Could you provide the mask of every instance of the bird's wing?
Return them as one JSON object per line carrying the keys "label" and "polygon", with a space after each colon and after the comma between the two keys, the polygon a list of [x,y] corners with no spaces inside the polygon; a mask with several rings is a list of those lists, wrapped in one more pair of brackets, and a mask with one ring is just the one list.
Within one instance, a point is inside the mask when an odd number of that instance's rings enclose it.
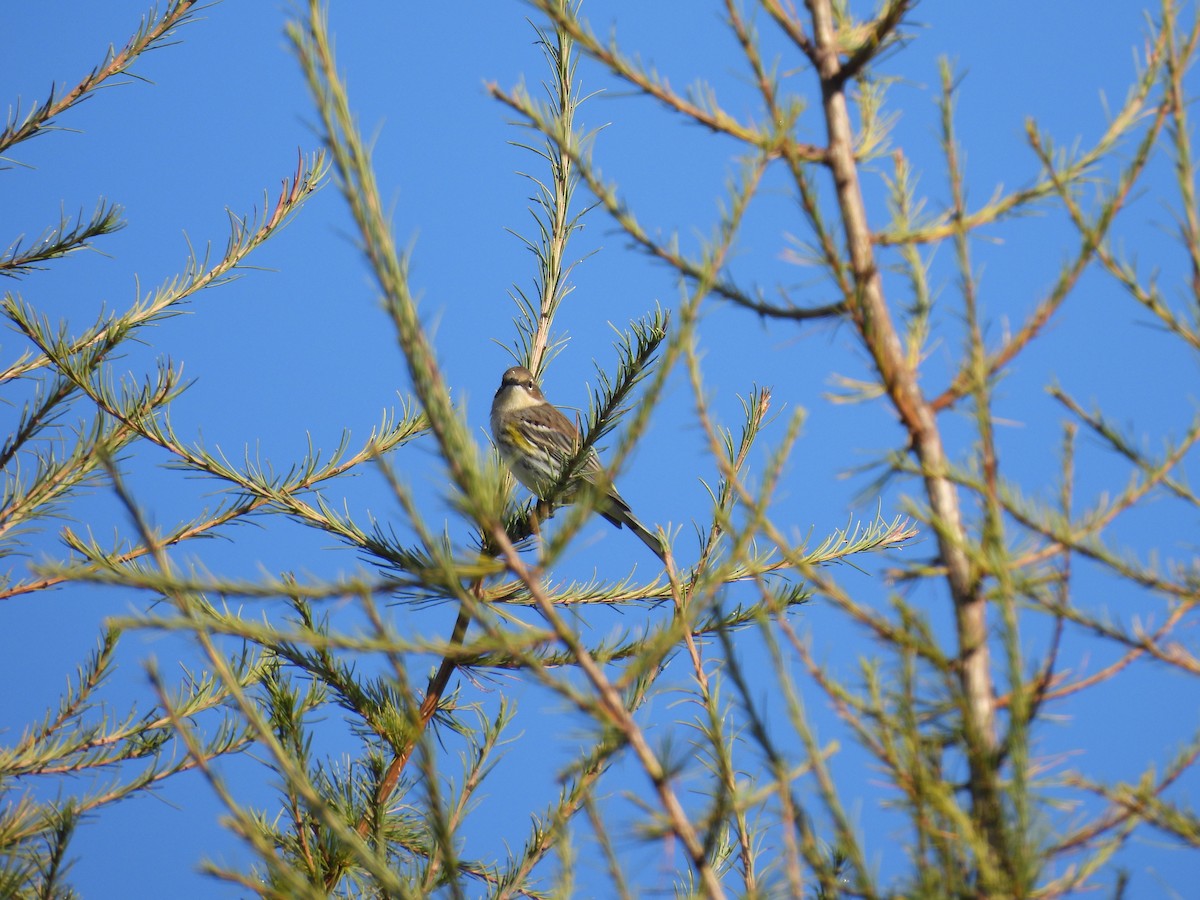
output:
{"label": "bird's wing", "polygon": [[524,415],[524,420],[528,428],[538,431],[541,445],[551,447],[555,453],[565,463],[575,454],[579,439],[578,433],[573,423],[564,415],[550,404],[546,403],[528,410]]}
{"label": "bird's wing", "polygon": [[[563,464],[567,463],[577,451],[580,438],[577,428],[567,417],[551,404],[547,403],[527,411],[526,417],[529,427],[538,429],[542,436],[554,447]],[[579,477],[591,482],[602,469],[602,465],[594,448],[591,448],[580,468]],[[617,492],[614,486],[610,485],[608,493],[609,504],[618,508],[624,513],[631,513],[629,505]],[[598,512],[619,528],[621,523],[609,514],[607,505],[602,505]]]}

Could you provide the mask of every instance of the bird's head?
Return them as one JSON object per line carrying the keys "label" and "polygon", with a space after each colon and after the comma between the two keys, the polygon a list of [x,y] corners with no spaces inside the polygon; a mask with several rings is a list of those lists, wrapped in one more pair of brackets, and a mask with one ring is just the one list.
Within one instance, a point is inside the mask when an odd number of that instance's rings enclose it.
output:
{"label": "bird's head", "polygon": [[524,367],[514,366],[505,371],[493,402],[493,408],[506,412],[522,409],[542,404],[546,401],[531,372]]}

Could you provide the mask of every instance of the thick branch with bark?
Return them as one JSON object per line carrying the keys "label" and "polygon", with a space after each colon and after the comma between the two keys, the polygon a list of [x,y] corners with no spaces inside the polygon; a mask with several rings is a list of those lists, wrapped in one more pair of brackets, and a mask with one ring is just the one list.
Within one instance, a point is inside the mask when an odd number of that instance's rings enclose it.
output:
{"label": "thick branch with bark", "polygon": [[958,489],[948,476],[947,458],[932,406],[923,395],[892,321],[875,256],[854,150],[854,138],[846,94],[846,82],[836,40],[832,0],[808,0],[812,18],[813,52],[821,82],[823,107],[828,135],[827,164],[833,177],[854,279],[854,296],[849,312],[875,365],[888,396],[910,436],[912,449],[919,461],[937,537],[938,547],[955,613],[963,703],[963,721],[970,748],[971,788],[977,811],[990,818],[1000,815],[992,753],[995,742],[995,701],[987,640],[986,602],[964,548],[968,541],[959,505]]}

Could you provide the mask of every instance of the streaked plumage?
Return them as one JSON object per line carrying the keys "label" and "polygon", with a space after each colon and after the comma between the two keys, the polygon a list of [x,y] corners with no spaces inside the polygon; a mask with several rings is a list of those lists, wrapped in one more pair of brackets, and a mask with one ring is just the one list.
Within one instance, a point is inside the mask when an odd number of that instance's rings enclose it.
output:
{"label": "streaked plumage", "polygon": [[[516,365],[505,372],[491,408],[491,431],[502,457],[518,481],[541,499],[547,497],[576,453],[580,440],[577,428],[568,418],[546,400],[529,370]],[[657,536],[636,519],[626,502],[611,485],[606,496],[606,503],[596,510],[616,527],[627,526],[665,563],[665,552]],[[597,455],[592,449],[581,467],[580,477],[591,481],[603,470]]]}

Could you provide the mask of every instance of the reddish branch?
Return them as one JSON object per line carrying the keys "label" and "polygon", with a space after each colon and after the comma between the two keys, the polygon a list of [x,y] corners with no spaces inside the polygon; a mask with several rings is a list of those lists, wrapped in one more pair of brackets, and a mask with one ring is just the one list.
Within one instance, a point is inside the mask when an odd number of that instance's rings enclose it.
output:
{"label": "reddish branch", "polygon": [[[424,698],[418,710],[414,726],[405,745],[396,752],[377,788],[375,810],[382,810],[390,799],[417,742],[436,712],[457,664],[452,655],[447,655],[442,661],[437,672],[430,681]],[[450,640],[451,648],[461,646],[470,620],[466,608],[462,606],[454,626]],[[358,834],[366,839],[373,816],[369,810],[364,813],[357,826]]]}

